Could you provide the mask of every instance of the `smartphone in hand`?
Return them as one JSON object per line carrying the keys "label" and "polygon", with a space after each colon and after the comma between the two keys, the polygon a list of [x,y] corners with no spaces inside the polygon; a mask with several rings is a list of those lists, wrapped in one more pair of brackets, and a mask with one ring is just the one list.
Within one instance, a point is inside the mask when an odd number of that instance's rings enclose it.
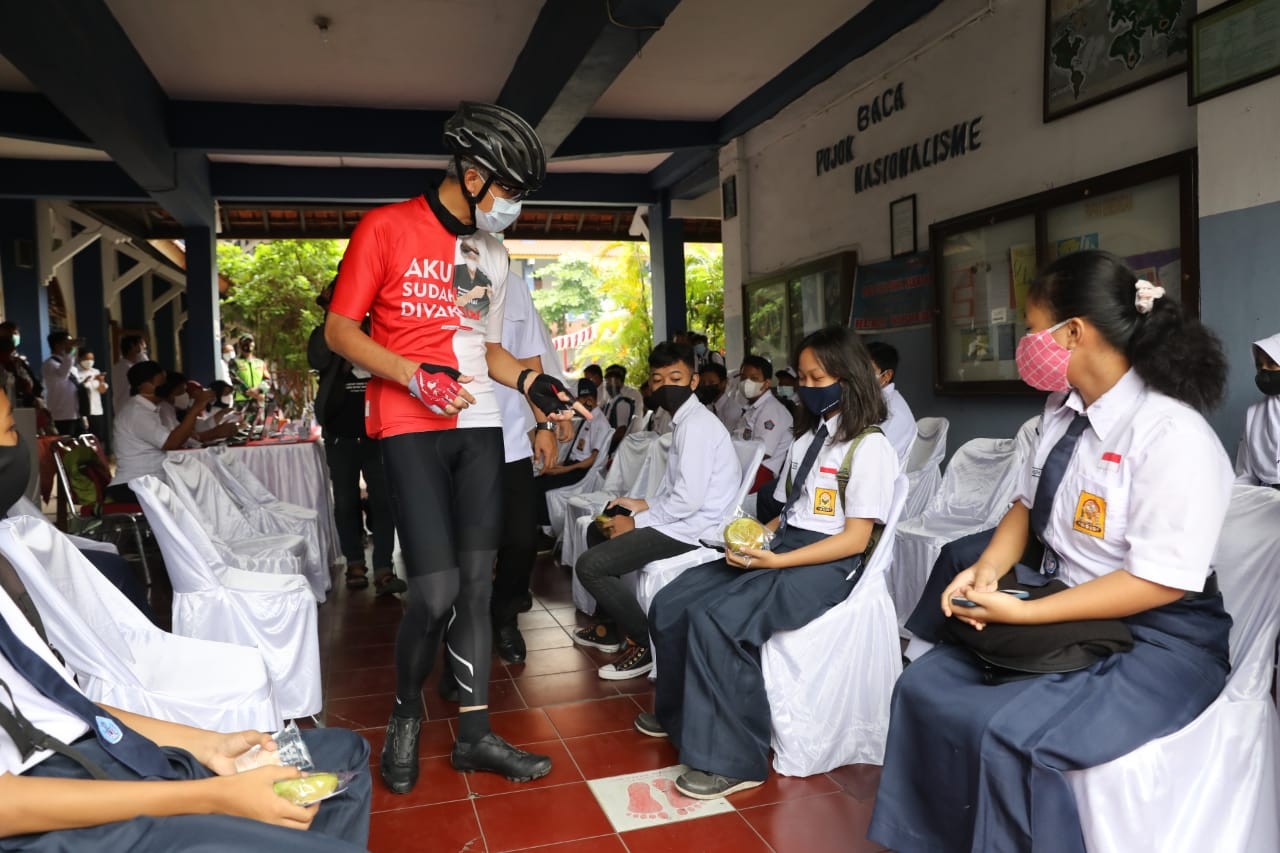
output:
{"label": "smartphone in hand", "polygon": [[977,603],[966,598],[958,596],[953,596],[950,603],[954,606],[966,608],[975,608],[979,606]]}

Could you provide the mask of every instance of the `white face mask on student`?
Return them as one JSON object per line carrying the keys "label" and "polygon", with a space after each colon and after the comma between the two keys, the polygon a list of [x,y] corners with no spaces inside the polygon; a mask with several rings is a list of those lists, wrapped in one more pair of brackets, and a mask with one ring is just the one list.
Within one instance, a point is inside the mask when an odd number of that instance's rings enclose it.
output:
{"label": "white face mask on student", "polygon": [[82,360],[79,364],[80,368],[85,370],[89,370],[93,368],[95,364],[95,360]]}
{"label": "white face mask on student", "polygon": [[741,383],[741,389],[744,396],[749,400],[757,399],[764,391],[764,383],[756,380],[744,379]]}
{"label": "white face mask on student", "polygon": [[173,398],[173,404],[175,409],[182,410],[188,409],[192,403],[192,399],[188,393],[184,393]]}

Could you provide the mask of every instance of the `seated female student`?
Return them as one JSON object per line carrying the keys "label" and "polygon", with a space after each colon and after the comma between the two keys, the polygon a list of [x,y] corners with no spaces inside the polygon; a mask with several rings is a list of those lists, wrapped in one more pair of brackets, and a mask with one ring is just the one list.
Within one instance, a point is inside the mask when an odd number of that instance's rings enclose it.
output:
{"label": "seated female student", "polygon": [[1262,485],[1280,489],[1280,333],[1256,342],[1252,347],[1257,373],[1255,379],[1258,389],[1265,395],[1264,399],[1252,405],[1247,411],[1244,434],[1238,452],[1236,470],[1238,475],[1236,482],[1248,485]]}
{"label": "seated female student", "polygon": [[[1184,726],[1200,714],[1220,692],[1228,675],[1228,618],[1209,566],[1228,507],[1233,473],[1221,444],[1201,414],[1221,400],[1226,365],[1219,341],[1198,322],[1185,317],[1163,290],[1137,278],[1112,254],[1087,250],[1059,258],[1034,282],[1028,294],[1026,335],[1016,353],[1019,374],[1031,386],[1049,392],[1037,448],[1023,475],[1018,498],[985,545],[944,552],[907,627],[918,637],[935,642],[949,617],[976,627],[1123,619],[1133,636],[1133,649],[1106,657],[1081,670],[986,683],[977,658],[961,644],[939,645],[908,666],[894,692],[886,757],[868,838],[902,853],[921,851],[1085,850],[1075,803],[1063,771],[1097,766]],[[1045,546],[1038,565],[1017,568],[1022,585],[1042,585],[1051,574],[1068,587],[1030,602],[997,591],[998,580],[1020,561],[1033,535]],[[952,604],[957,597],[977,604],[971,609]]]}
{"label": "seated female student", "polygon": [[[828,327],[804,338],[798,352],[800,410],[776,495],[785,509],[769,526],[778,532],[770,550],[744,549],[719,561],[689,570],[659,593],[650,608],[650,630],[658,665],[655,713],[642,713],[634,724],[641,733],[656,737],[670,736],[690,770],[678,778],[676,787],[690,798],[711,799],[760,785],[767,778],[771,723],[759,649],[775,632],[799,629],[847,597],[857,582],[874,526],[887,520],[899,466],[895,450],[876,425],[885,418],[885,407],[868,353],[851,329]],[[839,471],[846,463],[849,477],[841,495]]]}

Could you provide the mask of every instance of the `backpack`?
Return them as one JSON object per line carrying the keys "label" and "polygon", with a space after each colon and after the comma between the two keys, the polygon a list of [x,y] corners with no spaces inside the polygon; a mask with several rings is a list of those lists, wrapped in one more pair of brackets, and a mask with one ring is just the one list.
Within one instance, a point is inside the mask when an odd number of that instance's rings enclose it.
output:
{"label": "backpack", "polygon": [[[857,449],[866,436],[877,433],[884,433],[879,426],[874,425],[868,427],[856,436],[851,442],[837,471],[836,477],[838,486],[837,494],[842,511],[844,504],[844,494],[850,479],[852,460]],[[885,526],[875,522],[866,548],[863,553],[864,563],[869,560],[879,542]],[[786,494],[790,494],[793,484],[789,465],[786,480]]]}
{"label": "backpack", "polygon": [[333,353],[325,341],[323,324],[314,329],[308,340],[307,353],[309,366],[319,374],[319,383],[314,405],[316,421],[323,427],[336,413],[341,404],[345,388],[342,379],[350,369],[350,363]]}

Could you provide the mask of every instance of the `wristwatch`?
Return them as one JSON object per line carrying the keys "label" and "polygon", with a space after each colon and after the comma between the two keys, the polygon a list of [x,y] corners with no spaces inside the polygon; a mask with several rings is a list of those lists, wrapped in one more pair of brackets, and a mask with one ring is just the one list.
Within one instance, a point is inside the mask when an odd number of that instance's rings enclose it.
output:
{"label": "wristwatch", "polygon": [[549,421],[537,423],[536,430],[552,432],[556,432],[556,423]]}

